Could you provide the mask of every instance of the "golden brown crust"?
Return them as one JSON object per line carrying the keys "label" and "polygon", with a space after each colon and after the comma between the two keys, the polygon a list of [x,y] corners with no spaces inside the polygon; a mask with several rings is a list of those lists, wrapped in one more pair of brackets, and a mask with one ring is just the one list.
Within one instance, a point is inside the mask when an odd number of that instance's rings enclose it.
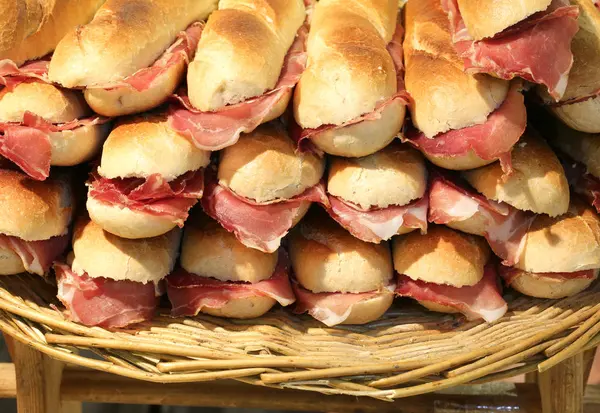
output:
{"label": "golden brown crust", "polygon": [[517,274],[509,286],[525,295],[541,298],[555,299],[567,297],[575,295],[589,287],[592,282],[598,277],[598,270],[595,271],[593,279],[583,278],[559,279],[529,272],[517,270]]}

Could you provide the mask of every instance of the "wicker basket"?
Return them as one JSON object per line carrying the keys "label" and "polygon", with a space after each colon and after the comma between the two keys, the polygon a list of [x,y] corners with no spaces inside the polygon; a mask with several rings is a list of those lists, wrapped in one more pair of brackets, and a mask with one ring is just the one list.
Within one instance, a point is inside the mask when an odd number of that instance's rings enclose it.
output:
{"label": "wicker basket", "polygon": [[[37,276],[22,275],[0,277],[0,330],[52,357],[69,363],[151,382],[190,382],[223,379],[234,379],[257,385],[299,389],[324,393],[364,396],[387,400],[430,392],[467,383],[482,383],[536,370],[543,371],[577,353],[600,344],[600,282],[578,296],[560,300],[540,300],[508,293],[509,312],[500,320],[491,324],[428,312],[408,301],[402,301],[381,320],[364,326],[327,328],[308,317],[300,317],[278,309],[259,319],[243,321],[228,320],[205,316],[190,318],[170,318],[166,311],[150,323],[138,325],[135,330],[111,331],[83,326],[65,319],[55,299],[56,286]],[[101,358],[88,357],[78,354],[78,349],[90,350]]]}

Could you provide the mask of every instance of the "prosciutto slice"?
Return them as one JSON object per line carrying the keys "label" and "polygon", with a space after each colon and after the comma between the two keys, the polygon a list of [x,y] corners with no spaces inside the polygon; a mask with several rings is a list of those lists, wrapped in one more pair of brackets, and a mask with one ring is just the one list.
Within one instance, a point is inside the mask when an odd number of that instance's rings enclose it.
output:
{"label": "prosciutto slice", "polygon": [[299,30],[295,39],[285,57],[279,79],[274,88],[262,95],[234,105],[229,105],[213,112],[200,112],[192,106],[185,92],[174,97],[180,102],[171,106],[169,110],[168,123],[172,129],[189,138],[200,149],[211,151],[216,151],[235,144],[242,132],[249,133],[262,124],[271,111],[291,90],[299,80],[306,66],[307,57],[305,47],[308,31],[307,22]]}
{"label": "prosciutto slice", "polygon": [[455,50],[462,57],[466,71],[473,73],[489,73],[504,79],[511,79],[518,76],[532,82],[545,85],[553,98],[558,101],[564,93],[568,82],[568,74],[574,62],[570,44],[578,29],[577,19],[579,12],[578,6],[570,6],[569,0],[553,0],[547,10],[535,14],[489,39],[474,41],[469,34],[461,15],[457,0],[442,0],[442,6],[448,12]]}
{"label": "prosciutto slice", "polygon": [[118,281],[106,278],[92,278],[86,273],[79,275],[68,266],[63,264],[54,264],[58,287],[58,297],[68,310],[68,315],[70,320],[89,326],[98,326],[111,329],[123,327],[152,319],[157,306],[156,289],[154,283],[141,283],[125,280]]}
{"label": "prosciutto slice", "polygon": [[19,67],[12,61],[7,59],[3,60],[0,60],[0,84],[12,91],[14,87],[23,82],[31,80],[40,80],[44,82],[48,82],[47,74],[48,72],[49,59],[46,58],[29,62]]}
{"label": "prosciutto slice", "polygon": [[401,206],[391,206],[381,209],[363,210],[359,207],[332,195],[328,195],[330,206],[327,210],[330,216],[335,220],[355,237],[367,242],[378,243],[388,239],[397,234],[401,227],[420,229],[423,234],[427,232],[427,214],[429,203],[428,195],[407,205]]}
{"label": "prosciutto slice", "polygon": [[170,69],[182,64],[186,64],[192,59],[195,52],[205,24],[198,22],[191,25],[184,31],[179,34],[173,44],[165,51],[163,55],[150,66],[139,70],[131,75],[118,82],[114,82],[106,85],[95,85],[87,88],[98,88],[110,90],[121,88],[127,88],[134,89],[140,92],[151,88],[154,84],[159,82],[162,76],[167,76]]}
{"label": "prosciutto slice", "polygon": [[52,146],[49,134],[57,132],[106,123],[111,119],[98,116],[82,119],[77,119],[66,123],[58,124],[51,123],[39,116],[25,110],[22,123],[0,123],[0,154],[14,163],[33,179],[44,180],[49,176],[52,154]]}
{"label": "prosciutto slice", "polygon": [[494,264],[487,264],[482,279],[476,284],[472,286],[454,287],[453,286],[430,283],[419,280],[414,280],[405,275],[398,275],[396,294],[403,297],[409,297],[419,301],[426,301],[454,308],[461,312],[469,319],[483,319],[487,322],[493,322],[501,318],[506,313],[508,306],[502,296]]}
{"label": "prosciutto slice", "polygon": [[282,260],[281,255],[276,268],[271,278],[256,283],[234,282],[226,282],[189,273],[182,268],[167,276],[167,293],[172,306],[172,316],[196,316],[203,308],[220,309],[232,300],[261,296],[271,297],[283,306],[288,306],[296,300],[289,282],[287,260]]}
{"label": "prosciutto slice", "polygon": [[168,183],[160,174],[154,174],[145,179],[138,178],[110,179],[103,178],[96,173],[92,174],[89,184],[89,196],[102,203],[142,212],[157,216],[167,217],[173,220],[181,228],[188,216],[189,211],[203,195],[204,183],[203,169],[189,172]]}
{"label": "prosciutto slice", "polygon": [[[565,281],[575,279],[595,279],[597,270],[591,269],[590,270],[586,270],[567,273],[527,273],[530,275],[537,278],[549,278],[553,279],[557,282]],[[523,274],[523,272],[512,267],[502,266],[499,266],[499,275],[503,278],[507,285],[510,285],[517,278]]]}
{"label": "prosciutto slice", "polygon": [[[297,300],[294,312],[298,314],[307,312],[314,318],[326,325],[330,327],[343,323],[350,315],[355,305],[361,302],[375,298],[381,295],[382,291],[373,291],[362,293],[343,293],[339,292],[327,293],[314,293],[300,286],[297,282],[293,282],[293,287]],[[394,291],[395,286],[392,282],[387,288],[388,291]]]}
{"label": "prosciutto slice", "polygon": [[486,160],[492,160],[499,159],[504,173],[510,173],[512,169],[510,151],[526,129],[527,115],[520,82],[514,82],[511,86],[504,102],[494,111],[488,117],[485,123],[464,128],[452,130],[439,134],[432,139],[426,137],[422,132],[414,130],[408,133],[407,138],[403,139],[428,155],[437,156],[463,156],[472,151],[480,158]]}
{"label": "prosciutto slice", "polygon": [[438,224],[445,224],[459,221],[463,221],[472,217],[477,213],[481,214],[486,220],[486,227],[484,235],[494,253],[504,260],[502,264],[513,265],[518,261],[525,243],[527,233],[536,215],[518,210],[507,204],[494,202],[466,188],[466,184],[461,185],[451,180],[449,175],[443,175],[439,172],[434,172],[430,188],[430,198],[429,221]]}
{"label": "prosciutto slice", "polygon": [[12,250],[20,257],[27,272],[33,273],[44,276],[47,273],[55,260],[64,252],[68,245],[70,240],[69,234],[53,237],[47,240],[37,241],[26,241],[19,238],[0,234],[0,247],[6,249]]}
{"label": "prosciutto slice", "polygon": [[237,239],[248,247],[271,253],[278,249],[282,239],[293,226],[294,220],[305,202],[319,202],[325,205],[329,203],[323,182],[310,188],[301,194],[289,200],[281,200],[266,204],[259,204],[246,198],[240,197],[227,188],[219,184],[214,173],[207,173],[206,186],[204,196],[201,201],[202,207],[207,214],[217,221],[227,230],[234,233]]}
{"label": "prosciutto slice", "polygon": [[315,137],[325,131],[341,128],[364,122],[373,122],[380,119],[384,110],[389,106],[397,102],[408,105],[410,98],[405,89],[404,80],[403,50],[402,45],[404,31],[399,19],[391,42],[387,45],[387,49],[391,56],[396,70],[397,92],[389,98],[378,103],[373,111],[350,120],[340,125],[333,125],[329,124],[323,125],[317,128],[307,129],[303,129],[298,125],[294,123],[291,134],[293,139],[297,141],[299,149],[303,151],[318,151],[311,143],[309,139]]}

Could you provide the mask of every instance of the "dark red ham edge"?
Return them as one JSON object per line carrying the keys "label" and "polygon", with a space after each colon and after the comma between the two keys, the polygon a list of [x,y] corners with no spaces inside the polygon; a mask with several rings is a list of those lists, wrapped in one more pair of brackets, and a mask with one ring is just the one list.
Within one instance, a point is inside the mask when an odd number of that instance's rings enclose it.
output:
{"label": "dark red ham edge", "polygon": [[78,276],[69,266],[62,264],[55,264],[54,269],[56,273],[58,288],[58,298],[65,306],[68,311],[68,316],[70,320],[89,326],[98,326],[110,329],[120,328],[152,319],[157,306],[157,289],[154,283],[150,282],[146,284],[127,280],[114,280],[106,278],[92,278],[86,273]]}
{"label": "dark red ham edge", "polygon": [[0,247],[11,250],[17,254],[21,259],[26,271],[44,276],[49,270],[55,260],[63,254],[70,241],[70,237],[68,233],[63,235],[52,237],[46,240],[34,241],[26,241],[19,238],[0,234]]}
{"label": "dark red ham edge", "polygon": [[487,264],[482,279],[476,284],[472,286],[455,287],[447,285],[437,284],[412,279],[406,275],[398,275],[396,292],[397,296],[409,297],[419,301],[427,301],[457,309],[469,319],[483,319],[487,322],[493,322],[501,318],[507,311],[507,304],[502,297],[500,285],[494,264]]}
{"label": "dark red ham edge", "polygon": [[228,282],[189,273],[181,267],[167,277],[167,293],[172,306],[172,316],[195,316],[204,308],[218,309],[223,307],[232,300],[263,296],[269,297],[277,301],[281,306],[287,306],[296,301],[289,280],[289,271],[287,261],[284,254],[280,254],[276,269],[270,278],[256,283],[240,282]]}
{"label": "dark red ham edge", "polygon": [[426,154],[433,156],[463,156],[472,151],[480,158],[486,160],[492,160],[499,159],[503,170],[507,174],[511,173],[512,167],[510,152],[525,131],[527,120],[527,115],[523,96],[520,91],[522,87],[521,82],[513,82],[503,103],[489,115],[485,123],[464,128],[451,130],[437,135],[433,138],[429,138],[416,129],[412,129],[403,140],[409,143]]}
{"label": "dark red ham edge", "polygon": [[[527,272],[532,276],[538,278],[552,278],[558,281],[565,281],[575,279],[591,279],[595,278],[595,270],[586,270],[567,273],[563,272],[549,273],[537,273]],[[499,274],[508,286],[517,278],[522,275],[522,271],[511,267],[500,265],[499,268]]]}
{"label": "dark red ham edge", "polygon": [[98,173],[93,173],[88,183],[89,189],[89,196],[100,202],[111,205],[146,213],[151,215],[171,218],[178,226],[182,227],[189,214],[189,211],[203,195],[204,185],[203,169],[195,171],[190,171],[172,181],[168,182],[160,174],[154,174],[145,179],[141,178],[108,179],[101,177]]}
{"label": "dark red ham edge", "polygon": [[578,6],[571,6],[568,0],[553,0],[547,10],[535,14],[489,39],[474,41],[469,34],[460,13],[457,0],[442,0],[442,6],[449,16],[454,45],[457,52],[463,59],[465,69],[471,73],[488,73],[504,79],[520,77],[532,82],[545,85],[553,98],[558,101],[563,94],[566,87],[568,75],[573,63],[573,57],[570,44],[578,29],[577,19],[579,12]]}

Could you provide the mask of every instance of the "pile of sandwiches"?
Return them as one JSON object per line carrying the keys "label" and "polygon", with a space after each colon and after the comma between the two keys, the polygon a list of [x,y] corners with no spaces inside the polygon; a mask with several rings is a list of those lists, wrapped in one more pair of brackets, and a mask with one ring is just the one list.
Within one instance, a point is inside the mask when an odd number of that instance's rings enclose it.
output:
{"label": "pile of sandwiches", "polygon": [[600,261],[600,10],[593,0],[410,0],[401,8],[396,0],[2,0],[0,20],[0,275],[9,276],[27,272],[55,280],[66,318],[87,325],[115,329],[151,320],[161,306],[175,317],[205,315],[245,319],[259,317],[278,305],[308,314],[328,326],[367,323],[382,317],[394,302],[402,307],[414,299],[428,310],[495,322],[509,309],[503,295],[511,290],[533,297],[559,299],[583,292],[597,280]]}

